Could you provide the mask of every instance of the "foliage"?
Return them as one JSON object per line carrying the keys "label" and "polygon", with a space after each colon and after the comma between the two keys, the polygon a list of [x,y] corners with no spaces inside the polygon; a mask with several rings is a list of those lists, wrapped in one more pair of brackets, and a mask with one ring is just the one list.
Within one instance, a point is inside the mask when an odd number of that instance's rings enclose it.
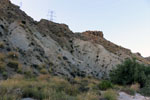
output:
{"label": "foliage", "polygon": [[4,48],[4,42],[0,42],[0,48]]}
{"label": "foliage", "polygon": [[1,53],[0,54],[0,61],[4,61],[5,57],[5,54]]}
{"label": "foliage", "polygon": [[150,96],[150,75],[149,75],[147,80],[146,83],[145,87],[143,87],[142,90],[141,88],[139,92],[143,95],[146,96]]}
{"label": "foliage", "polygon": [[8,54],[8,58],[14,59],[18,59],[19,55],[17,52],[9,52]]}
{"label": "foliage", "polygon": [[1,61],[0,62],[0,70],[1,72],[5,70],[6,65],[5,62]]}
{"label": "foliage", "polygon": [[137,59],[128,59],[126,60],[121,64],[117,66],[117,68],[112,70],[112,72],[110,72],[110,78],[113,83],[121,84],[122,85],[126,85],[131,84],[138,83],[142,86],[140,87],[144,87],[147,79],[147,77],[150,73],[150,67],[145,66],[145,65],[140,64],[135,60]]}
{"label": "foliage", "polygon": [[10,67],[15,69],[16,71],[19,67],[19,62],[15,60],[10,60],[7,65]]}
{"label": "foliage", "polygon": [[48,96],[48,94],[44,93],[44,92],[40,87],[36,87],[32,86],[32,88],[30,85],[24,88],[23,89],[23,93],[22,97],[27,97],[36,98],[40,100],[42,100]]}
{"label": "foliage", "polygon": [[77,96],[77,100],[100,100],[97,98],[101,98],[100,97],[97,92],[93,91],[89,91],[85,93],[81,93],[81,94]]}
{"label": "foliage", "polygon": [[110,89],[106,91],[105,91],[103,95],[103,97],[107,100],[117,100],[117,93],[111,89]]}
{"label": "foliage", "polygon": [[[135,92],[139,91],[142,95],[149,96],[150,96],[150,66],[146,66],[137,62],[136,59],[127,59],[126,61],[121,64],[117,66],[117,68],[112,70],[112,72],[110,72],[110,78],[112,82],[117,84],[124,85],[132,85],[131,87],[133,88],[130,89],[128,88],[124,88],[123,91],[127,92],[129,94],[134,95],[135,93]],[[133,87],[133,85],[131,84],[136,84],[134,83],[140,84],[139,86],[135,86]],[[142,89],[139,89],[140,88]]]}
{"label": "foliage", "polygon": [[4,77],[7,77],[8,73],[4,71],[2,74]]}
{"label": "foliage", "polygon": [[51,98],[50,96],[51,99],[49,100],[77,100],[77,98],[72,96],[67,95],[63,92],[57,92],[53,91],[51,95],[50,93]]}
{"label": "foliage", "polygon": [[105,80],[101,81],[98,85],[99,89],[104,90],[114,87],[113,86],[111,82],[107,80]]}
{"label": "foliage", "polygon": [[140,84],[138,83],[134,83],[136,84],[132,84],[130,88],[134,90],[135,91],[139,91],[140,87]]}
{"label": "foliage", "polygon": [[28,67],[24,72],[24,76],[28,79],[33,78],[34,77],[33,73],[32,68]]}
{"label": "foliage", "polygon": [[[80,82],[86,84],[83,82],[90,82],[88,83],[86,83],[88,87],[89,84],[90,83],[96,82],[96,81],[88,79],[79,79],[78,82],[77,82],[73,84],[69,82],[69,81],[59,77],[51,76],[47,74],[42,74],[38,77],[32,78],[27,78],[22,75],[18,75],[20,74],[16,75],[10,79],[0,81],[0,96],[1,94],[0,100],[21,100],[21,98],[30,97],[34,99],[41,100],[98,100],[99,98],[99,90],[89,90],[82,92],[81,92],[79,88],[83,85],[80,84]],[[98,84],[93,83],[96,85]],[[79,85],[78,83],[79,81]]]}
{"label": "foliage", "polygon": [[143,87],[140,91],[140,95],[141,94],[145,96],[150,96],[150,86],[145,86],[147,87]]}
{"label": "foliage", "polygon": [[4,60],[5,59],[5,55],[2,53],[0,53],[0,71],[3,72],[5,70],[6,66],[6,64]]}
{"label": "foliage", "polygon": [[45,74],[49,73],[48,72],[46,68],[42,68],[40,71],[40,73]]}
{"label": "foliage", "polygon": [[135,90],[128,87],[124,87],[126,88],[122,88],[121,91],[123,91],[128,94],[131,95],[135,95],[136,91]]}

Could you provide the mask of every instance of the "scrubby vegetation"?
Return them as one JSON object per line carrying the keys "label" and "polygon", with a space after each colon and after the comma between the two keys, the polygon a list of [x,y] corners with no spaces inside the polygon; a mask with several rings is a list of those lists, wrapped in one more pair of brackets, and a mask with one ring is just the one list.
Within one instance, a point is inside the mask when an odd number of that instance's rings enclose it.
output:
{"label": "scrubby vegetation", "polygon": [[[136,61],[136,59],[128,59],[122,64],[118,65],[116,69],[113,69],[111,73],[110,72],[110,77],[111,81],[115,84],[126,85],[131,85],[136,83],[140,84],[140,88],[143,88],[139,90],[135,90],[136,91],[140,92],[139,91],[142,93],[142,94],[150,96],[150,92],[146,92],[149,91],[150,91],[150,77],[149,79],[150,75],[150,66],[148,66],[141,64]],[[133,90],[133,88],[130,92],[133,92],[135,91],[131,91]]]}
{"label": "scrubby vegetation", "polygon": [[5,69],[6,65],[4,61],[5,57],[6,56],[2,53],[0,53],[0,70],[2,73]]}
{"label": "scrubby vegetation", "polygon": [[8,54],[8,58],[14,59],[18,59],[19,56],[17,52],[9,52]]}
{"label": "scrubby vegetation", "polygon": [[101,90],[105,90],[109,89],[113,87],[113,85],[110,81],[106,80],[101,81],[98,85],[99,89]]}
{"label": "scrubby vegetation", "polygon": [[19,67],[19,62],[14,60],[10,60],[7,65],[8,66],[15,69],[16,71]]}
{"label": "scrubby vegetation", "polygon": [[4,43],[2,42],[0,42],[0,47],[1,49],[4,48]]}
{"label": "scrubby vegetation", "polygon": [[103,95],[103,97],[107,100],[117,100],[117,94],[114,90],[110,89],[106,91],[105,91]]}
{"label": "scrubby vegetation", "polygon": [[42,68],[40,71],[40,73],[44,74],[48,74],[48,72],[46,68]]}
{"label": "scrubby vegetation", "polygon": [[84,79],[78,78],[76,78],[72,80],[63,79],[59,77],[53,76],[51,76],[47,74],[43,75],[41,75],[35,78],[26,78],[22,75],[16,75],[10,79],[4,81],[0,81],[0,96],[1,94],[0,100],[17,100],[22,98],[29,97],[34,98],[40,100],[98,100],[100,97],[99,90],[97,87],[99,80],[94,79],[82,78]]}
{"label": "scrubby vegetation", "polygon": [[150,96],[150,67],[143,65],[139,63],[134,59],[127,59],[124,63],[119,65],[114,69],[110,72],[110,80],[100,80],[89,77],[88,78],[84,78],[76,77],[72,79],[64,78],[53,76],[51,76],[48,72],[48,71],[44,65],[39,66],[38,69],[40,71],[40,75],[36,76],[34,75],[31,67],[30,67],[22,72],[22,67],[17,59],[18,55],[13,52],[12,54],[12,52],[7,55],[8,59],[6,63],[3,59],[7,56],[0,54],[0,70],[3,76],[7,77],[8,73],[5,69],[6,66],[11,68],[15,70],[18,74],[12,77],[10,77],[6,80],[1,80],[0,83],[0,96],[1,94],[0,100],[19,100],[22,98],[30,97],[39,100],[101,100],[101,98],[105,100],[117,100],[117,94],[119,91],[123,91],[131,95],[133,95],[137,92],[141,93],[141,94],[146,96]]}

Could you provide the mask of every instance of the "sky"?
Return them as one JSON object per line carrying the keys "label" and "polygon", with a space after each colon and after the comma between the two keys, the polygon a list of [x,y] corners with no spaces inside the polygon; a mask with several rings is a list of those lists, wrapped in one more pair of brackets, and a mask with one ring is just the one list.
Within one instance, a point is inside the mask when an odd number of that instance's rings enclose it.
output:
{"label": "sky", "polygon": [[11,2],[17,5],[22,5],[21,8],[24,11],[35,20],[38,21],[43,18],[45,19],[49,19],[48,15],[48,11],[54,11],[54,22],[60,23],[64,23],[68,25],[70,29],[74,32],[82,32],[88,30],[96,30],[103,31],[104,35],[105,38],[110,41],[116,44],[126,48],[131,49],[132,52],[137,52],[141,53],[144,57],[150,56],[150,0],[11,0]]}

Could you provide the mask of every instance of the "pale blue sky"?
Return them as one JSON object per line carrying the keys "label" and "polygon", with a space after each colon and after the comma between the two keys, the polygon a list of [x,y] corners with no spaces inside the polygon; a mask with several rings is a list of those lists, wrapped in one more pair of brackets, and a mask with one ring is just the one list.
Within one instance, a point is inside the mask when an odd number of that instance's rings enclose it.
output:
{"label": "pale blue sky", "polygon": [[70,29],[75,32],[81,32],[87,30],[102,30],[104,33],[105,38],[117,44],[130,49],[134,52],[139,52],[144,56],[150,56],[150,0],[10,0],[15,4],[19,5],[20,2],[24,2],[21,9],[25,11],[28,15],[32,17],[36,20],[40,20],[42,18],[48,19],[47,18],[48,9],[56,11],[55,12],[55,16],[54,21],[60,23],[64,23],[68,25],[69,25]]}

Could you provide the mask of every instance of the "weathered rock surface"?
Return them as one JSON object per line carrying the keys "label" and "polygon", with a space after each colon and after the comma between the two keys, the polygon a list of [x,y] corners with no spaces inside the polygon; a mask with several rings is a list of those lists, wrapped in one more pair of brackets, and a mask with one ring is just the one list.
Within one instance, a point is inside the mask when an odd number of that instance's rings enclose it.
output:
{"label": "weathered rock surface", "polygon": [[150,100],[150,97],[145,97],[139,94],[135,94],[135,96],[132,96],[127,94],[123,92],[121,92],[120,91],[118,100]]}
{"label": "weathered rock surface", "polygon": [[24,98],[22,99],[20,100],[34,100],[36,99],[28,98]]}
{"label": "weathered rock surface", "polygon": [[[42,19],[41,21],[37,22],[28,16],[22,11],[20,10],[18,6],[11,4],[9,0],[0,0],[0,42],[4,44],[4,48],[0,48],[0,52],[6,54],[13,51],[18,53],[19,57],[19,61],[23,68],[23,72],[30,68],[37,76],[40,72],[38,68],[44,65],[48,72],[57,75],[63,75],[69,77],[82,76],[80,77],[89,76],[93,76],[97,78],[106,78],[110,70],[118,64],[125,60],[123,59],[135,57],[141,62],[145,64],[149,64],[149,61],[145,60],[142,56],[138,56],[134,54],[129,50],[120,46],[116,45],[113,43],[105,39],[103,35],[103,32],[99,31],[88,31],[81,33],[73,33],[67,25],[55,23],[47,20]],[[9,67],[8,70],[9,72]]]}
{"label": "weathered rock surface", "polygon": [[146,57],[145,59],[149,61],[150,61],[150,57]]}

